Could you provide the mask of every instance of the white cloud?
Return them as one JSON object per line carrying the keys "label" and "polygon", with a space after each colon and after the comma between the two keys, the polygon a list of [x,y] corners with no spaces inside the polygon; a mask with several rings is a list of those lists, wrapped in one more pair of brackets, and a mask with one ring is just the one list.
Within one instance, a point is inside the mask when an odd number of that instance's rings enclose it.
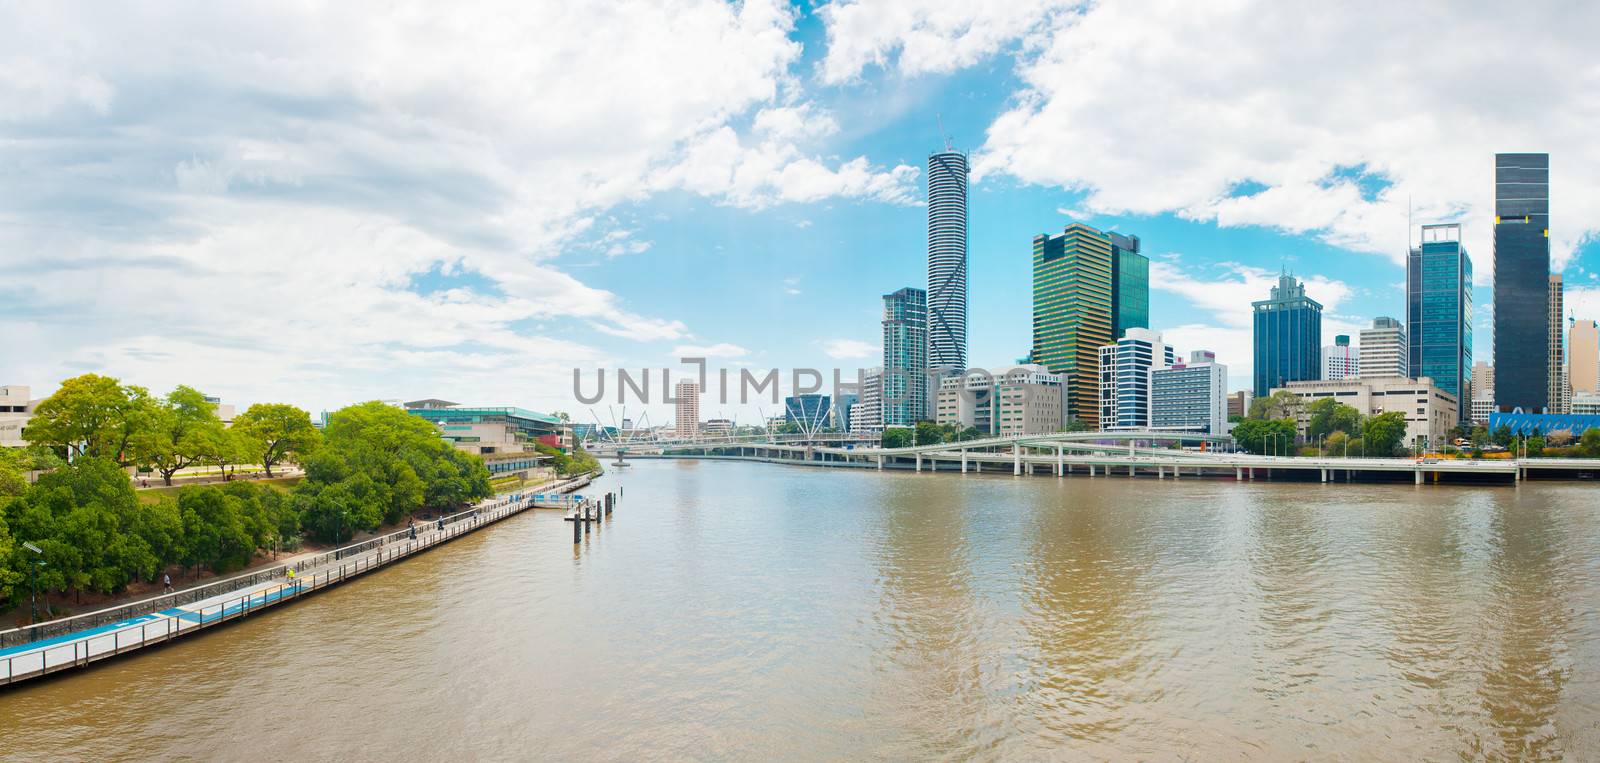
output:
{"label": "white cloud", "polygon": [[860,359],[877,357],[881,355],[881,349],[876,345],[863,341],[851,339],[830,339],[822,342],[822,348],[824,353],[831,358],[838,359]]}
{"label": "white cloud", "polygon": [[[1157,327],[1166,342],[1179,350],[1185,358],[1190,350],[1208,349],[1216,352],[1219,362],[1226,364],[1232,379],[1248,379],[1253,369],[1253,302],[1267,298],[1279,278],[1279,273],[1232,263],[1221,263],[1212,267],[1214,275],[1209,277],[1181,267],[1170,258],[1158,257],[1151,260],[1150,284],[1153,290],[1166,292],[1182,297],[1195,307],[1197,314],[1211,317],[1214,321],[1198,321],[1173,327]],[[1325,344],[1331,344],[1335,334],[1359,335],[1361,322],[1339,316],[1338,309],[1354,292],[1343,282],[1315,275],[1296,276],[1306,286],[1306,295],[1323,305],[1323,335]]]}
{"label": "white cloud", "polygon": [[1170,212],[1227,226],[1254,225],[1316,235],[1338,246],[1404,260],[1408,204],[1417,223],[1461,218],[1480,284],[1491,277],[1493,152],[1550,151],[1555,268],[1563,267],[1578,242],[1600,228],[1600,156],[1591,129],[1600,118],[1600,65],[1595,64],[1590,30],[1600,27],[1600,6],[1522,6],[1512,15],[1489,3],[1439,5],[1360,2],[1316,13],[1299,4],[1249,0],[1197,4],[1175,0],[1096,4],[1081,14],[1064,14],[1019,31],[1010,11],[997,4],[974,25],[1033,36],[1040,48],[1025,48],[1017,71],[1025,86],[1012,108],[994,121],[975,163],[975,176],[1000,172],[1034,183],[1085,191],[1081,208],[1099,214]]}
{"label": "white cloud", "polygon": [[1010,0],[1006,2],[950,2],[946,0],[838,0],[817,9],[827,25],[828,52],[820,68],[824,81],[832,83],[853,79],[869,66],[888,68],[890,59],[895,58],[897,70],[906,75],[947,72],[972,65],[1041,26],[1045,20],[1083,3],[1070,0]]}
{"label": "white cloud", "polygon": [[718,343],[711,345],[681,345],[675,348],[672,353],[672,357],[729,358],[739,358],[748,355],[748,350],[740,346],[729,343]]}
{"label": "white cloud", "polygon": [[789,132],[788,127],[765,132],[762,141],[748,146],[731,127],[721,126],[701,136],[687,145],[682,160],[657,172],[650,181],[653,190],[683,189],[718,198],[730,205],[758,209],[780,203],[811,202],[835,196],[902,204],[912,204],[918,197],[919,168],[902,164],[888,170],[874,166],[864,157],[857,157],[831,168],[799,151],[795,144],[779,138]]}
{"label": "white cloud", "polygon": [[[51,3],[13,8],[0,33],[0,232],[0,298],[7,306],[8,348],[0,357],[0,377],[29,381],[42,390],[67,374],[96,369],[156,387],[187,382],[240,401],[280,399],[315,406],[468,387],[530,405],[547,392],[567,400],[561,368],[613,359],[567,335],[573,327],[646,342],[684,341],[689,327],[673,317],[639,315],[615,294],[588,286],[550,264],[551,257],[584,244],[607,209],[659,189],[680,188],[744,207],[842,196],[903,202],[915,191],[915,170],[877,170],[864,158],[829,163],[799,148],[831,137],[839,127],[828,113],[789,97],[801,45],[790,38],[795,10],[777,0],[648,2],[538,1],[528,3],[215,5],[179,2],[106,12],[92,3]],[[719,170],[689,179],[683,156],[732,145]],[[609,256],[638,254],[650,243],[614,229],[594,249]],[[444,285],[420,295],[412,281],[442,276]],[[751,136],[733,131],[749,118]]]}

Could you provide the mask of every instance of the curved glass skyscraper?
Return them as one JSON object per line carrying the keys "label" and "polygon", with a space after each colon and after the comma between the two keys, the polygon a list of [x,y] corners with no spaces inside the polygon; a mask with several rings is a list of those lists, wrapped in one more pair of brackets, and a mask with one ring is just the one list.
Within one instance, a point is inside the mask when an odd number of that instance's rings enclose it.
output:
{"label": "curved glass skyscraper", "polygon": [[967,352],[968,183],[969,167],[967,155],[954,150],[930,154],[928,162],[928,220],[927,359],[929,367],[966,368]]}

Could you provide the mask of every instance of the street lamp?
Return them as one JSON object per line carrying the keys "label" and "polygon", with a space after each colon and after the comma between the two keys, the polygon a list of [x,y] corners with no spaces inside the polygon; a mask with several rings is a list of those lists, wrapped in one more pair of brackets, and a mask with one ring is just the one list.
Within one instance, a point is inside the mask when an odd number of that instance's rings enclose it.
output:
{"label": "street lamp", "polygon": [[[31,590],[31,614],[30,623],[38,623],[37,599],[38,568],[46,564],[42,558],[34,560],[31,566],[33,571]],[[43,550],[30,542],[24,542],[23,545],[25,549],[33,552],[41,557],[43,556]]]}

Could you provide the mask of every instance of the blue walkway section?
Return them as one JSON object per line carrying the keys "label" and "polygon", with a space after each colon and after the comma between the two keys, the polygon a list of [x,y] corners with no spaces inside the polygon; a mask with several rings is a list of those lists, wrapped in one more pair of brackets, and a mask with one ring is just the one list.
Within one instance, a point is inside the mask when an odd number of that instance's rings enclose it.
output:
{"label": "blue walkway section", "polygon": [[102,634],[135,625],[152,621],[159,620],[161,615],[169,613],[157,613],[142,616],[81,631],[66,634],[56,637],[27,643],[5,649],[0,649],[0,657],[25,652]]}

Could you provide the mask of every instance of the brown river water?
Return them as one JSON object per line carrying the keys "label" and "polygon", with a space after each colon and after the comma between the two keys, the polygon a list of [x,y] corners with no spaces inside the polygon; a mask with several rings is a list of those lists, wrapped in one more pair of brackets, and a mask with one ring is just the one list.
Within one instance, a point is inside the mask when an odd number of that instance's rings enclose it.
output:
{"label": "brown river water", "polygon": [[1579,482],[1477,487],[903,473],[707,461],[645,461],[605,477],[594,492],[625,488],[615,519],[575,548],[558,512],[527,513],[352,584],[153,651],[0,694],[0,760],[555,760],[1600,759],[1600,487]]}

